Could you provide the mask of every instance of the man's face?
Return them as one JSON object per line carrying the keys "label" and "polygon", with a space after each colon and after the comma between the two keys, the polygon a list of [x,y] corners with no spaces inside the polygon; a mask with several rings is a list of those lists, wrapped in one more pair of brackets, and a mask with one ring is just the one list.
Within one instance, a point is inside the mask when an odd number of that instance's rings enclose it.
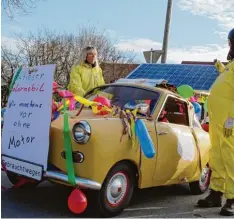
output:
{"label": "man's face", "polygon": [[87,59],[88,63],[93,64],[94,64],[94,63],[96,59],[97,54],[95,52],[91,52],[87,54]]}

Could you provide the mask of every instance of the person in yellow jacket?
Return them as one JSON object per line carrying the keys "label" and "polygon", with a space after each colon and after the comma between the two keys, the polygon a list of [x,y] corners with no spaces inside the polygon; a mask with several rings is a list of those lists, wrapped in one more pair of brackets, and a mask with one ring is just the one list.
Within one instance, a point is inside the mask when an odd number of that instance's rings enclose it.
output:
{"label": "person in yellow jacket", "polygon": [[94,88],[101,85],[105,84],[102,73],[102,69],[99,66],[98,60],[97,57],[97,49],[91,46],[87,46],[83,51],[81,55],[81,60],[79,64],[72,67],[72,70],[70,76],[70,81],[68,86],[68,90],[75,94],[83,97],[85,93]]}
{"label": "person in yellow jacket", "polygon": [[226,202],[219,213],[224,216],[234,216],[234,28],[229,32],[228,38],[230,49],[228,56],[229,63],[225,66],[219,61],[215,64],[220,73],[220,74],[212,86],[208,100],[208,110],[210,123],[209,130],[211,142],[210,159],[209,163],[212,171],[210,182],[210,194],[204,199],[198,200],[198,206],[203,207],[222,207],[222,196],[226,197]]}

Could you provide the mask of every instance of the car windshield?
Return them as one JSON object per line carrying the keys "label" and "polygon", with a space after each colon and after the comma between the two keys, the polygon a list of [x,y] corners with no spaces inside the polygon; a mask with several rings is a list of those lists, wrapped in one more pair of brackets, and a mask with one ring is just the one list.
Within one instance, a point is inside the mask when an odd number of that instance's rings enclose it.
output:
{"label": "car windshield", "polygon": [[159,92],[149,90],[135,87],[119,85],[108,85],[110,86],[105,86],[96,88],[93,90],[87,93],[85,97],[86,98],[90,100],[94,100],[97,96],[103,96],[109,99],[112,105],[118,106],[122,109],[130,109],[132,110],[138,108],[138,113],[146,116],[150,116],[153,112],[158,102],[158,101],[160,94]]}

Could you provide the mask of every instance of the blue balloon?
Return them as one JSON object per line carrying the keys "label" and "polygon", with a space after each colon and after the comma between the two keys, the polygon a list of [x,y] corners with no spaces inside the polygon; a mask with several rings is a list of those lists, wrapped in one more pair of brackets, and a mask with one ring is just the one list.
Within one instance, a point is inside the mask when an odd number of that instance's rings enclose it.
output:
{"label": "blue balloon", "polygon": [[192,105],[193,103],[195,113],[198,114],[201,112],[201,105],[200,104],[196,102],[192,102]]}
{"label": "blue balloon", "polygon": [[156,153],[155,151],[155,147],[150,136],[146,127],[143,121],[138,119],[137,118],[135,125],[136,136],[138,137],[142,150],[144,154],[147,158],[152,158],[154,157]]}

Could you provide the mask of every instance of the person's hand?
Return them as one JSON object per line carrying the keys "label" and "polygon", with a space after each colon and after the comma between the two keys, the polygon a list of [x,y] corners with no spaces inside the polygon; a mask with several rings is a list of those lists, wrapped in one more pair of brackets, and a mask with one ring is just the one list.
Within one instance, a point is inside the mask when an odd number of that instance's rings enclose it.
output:
{"label": "person's hand", "polygon": [[234,123],[234,119],[233,117],[229,117],[229,119],[228,117],[224,124],[224,134],[223,132],[225,138],[226,136],[227,138],[231,136],[233,133]]}

